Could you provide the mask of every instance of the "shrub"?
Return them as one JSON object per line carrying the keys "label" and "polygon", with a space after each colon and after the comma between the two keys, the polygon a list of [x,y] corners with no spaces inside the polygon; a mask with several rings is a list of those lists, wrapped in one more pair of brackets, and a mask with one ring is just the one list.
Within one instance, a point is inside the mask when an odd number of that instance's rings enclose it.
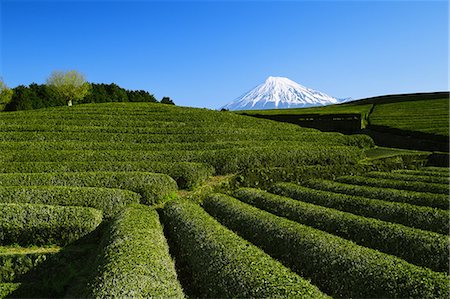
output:
{"label": "shrub", "polygon": [[139,194],[128,190],[92,187],[77,187],[55,186],[6,186],[0,188],[0,203],[23,203],[42,204],[68,206],[78,206],[91,207],[103,211],[103,215],[107,218],[111,217],[130,203],[139,203],[141,198]]}
{"label": "shrub", "polygon": [[359,216],[352,214],[303,202],[253,189],[239,189],[233,195],[242,201],[274,214],[339,236],[353,241],[360,245],[376,249],[389,254],[395,255],[411,263],[429,268],[435,271],[448,271],[448,250],[450,243],[448,237],[434,233],[411,228],[401,225]]}
{"label": "shrub", "polygon": [[102,222],[102,212],[93,208],[79,207],[68,207],[34,204],[0,204],[0,245],[6,245],[16,243],[22,245],[42,245],[49,244],[66,245],[76,240],[94,230]]}
{"label": "shrub", "polygon": [[41,185],[64,186],[91,187],[95,187],[116,188],[129,190],[138,193],[142,196],[142,203],[149,204],[154,204],[166,200],[170,195],[178,189],[175,181],[167,175],[143,172],[69,172],[67,173],[16,173],[0,174],[0,186],[16,185],[31,186]]}
{"label": "shrub", "polygon": [[253,298],[279,297],[284,298],[321,298],[326,297],[318,289],[271,258],[259,249],[236,235],[222,226],[197,205],[189,202],[171,202],[162,211],[162,218],[169,235],[169,241],[174,244],[174,251],[178,261],[189,271],[194,287],[197,288],[195,296],[218,298],[230,298],[234,297]]}
{"label": "shrub", "polygon": [[180,188],[189,189],[194,187],[201,183],[214,173],[214,169],[209,165],[201,163],[191,163],[187,162],[171,163],[156,162],[152,161],[131,162],[109,161],[79,162],[75,161],[73,162],[8,162],[0,163],[0,173],[22,172],[23,173],[50,172],[112,172],[150,172],[167,174],[175,180]]}
{"label": "shrub", "polygon": [[0,282],[0,298],[5,298],[9,297],[9,295],[13,294],[13,292],[17,290],[21,285],[20,283],[4,283]]}
{"label": "shrub", "polygon": [[299,200],[363,216],[401,224],[412,227],[432,231],[443,234],[448,234],[449,229],[448,216],[448,211],[433,208],[416,206],[404,203],[391,202],[330,192],[317,190],[312,189],[289,183],[279,183],[274,185],[272,191],[277,194],[293,198]]}
{"label": "shrub", "polygon": [[11,248],[6,248],[0,249],[0,282],[12,282],[18,279],[19,277],[38,265],[46,261],[49,256],[58,252],[59,248],[55,247],[45,248],[32,248],[24,250],[22,247],[20,251],[13,247]]}
{"label": "shrub", "polygon": [[169,254],[169,250],[157,212],[151,208],[141,205],[131,205],[121,213],[117,217],[108,227],[102,241],[102,250],[96,262],[97,270],[87,293],[86,297],[105,298],[121,298],[125,297],[136,298],[147,298],[151,297],[162,298],[179,298],[184,297],[182,289],[178,281],[173,262]]}
{"label": "shrub", "polygon": [[393,173],[405,174],[412,175],[423,176],[440,177],[444,177],[448,179],[449,177],[449,173],[444,171],[444,172],[439,171],[425,170],[426,169],[418,170],[401,169],[399,170],[393,170]]}
{"label": "shrub", "polygon": [[222,223],[265,251],[275,258],[289,266],[301,275],[307,277],[324,291],[335,297],[423,298],[445,298],[449,296],[448,281],[448,276],[444,274],[410,264],[399,258],[357,245],[352,242],[330,234],[286,219],[255,208],[226,195],[216,194],[207,198],[203,204],[205,209]]}
{"label": "shrub", "polygon": [[387,188],[382,188],[359,185],[352,185],[331,181],[315,179],[311,179],[303,182],[303,185],[310,188],[337,193],[359,196],[387,201],[398,202],[402,202],[420,206],[425,206],[448,210],[449,208],[449,200],[447,195],[412,191]]}
{"label": "shrub", "polygon": [[449,178],[447,177],[431,176],[424,176],[404,174],[397,173],[381,172],[370,172],[366,174],[365,175],[365,176],[373,178],[377,178],[395,180],[405,181],[418,182],[428,183],[447,184],[449,183]]}
{"label": "shrub", "polygon": [[425,183],[420,182],[402,181],[389,179],[373,178],[358,176],[344,176],[337,178],[337,182],[347,183],[357,185],[364,185],[382,188],[390,188],[413,191],[434,193],[441,194],[449,194],[449,186],[445,184]]}

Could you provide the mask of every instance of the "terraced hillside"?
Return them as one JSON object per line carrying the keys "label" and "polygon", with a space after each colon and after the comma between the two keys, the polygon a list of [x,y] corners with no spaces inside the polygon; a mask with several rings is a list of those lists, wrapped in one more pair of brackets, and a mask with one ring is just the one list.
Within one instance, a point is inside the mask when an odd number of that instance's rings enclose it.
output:
{"label": "terraced hillside", "polygon": [[449,120],[449,94],[445,92],[430,93],[395,95],[382,96],[354,101],[348,103],[319,107],[295,109],[240,111],[238,113],[264,118],[293,123],[303,126],[316,128],[326,131],[338,131],[348,133],[365,133],[372,137],[378,145],[392,147],[448,152]]}
{"label": "terraced hillside", "polygon": [[[431,168],[398,172],[371,172],[362,177],[347,174],[362,174],[361,161],[372,140],[366,136],[348,136],[222,112],[145,103],[93,104],[0,114],[0,289],[0,297],[59,297],[132,298],[236,297],[324,298],[329,297],[389,297],[448,298],[448,188],[448,169]],[[234,189],[247,169],[294,171],[302,178],[302,186],[287,182],[270,184],[273,177],[265,178],[270,192],[253,189]],[[229,182],[220,178],[234,175],[235,185],[212,186],[210,181]],[[361,186],[373,180],[372,186]],[[342,176],[336,181],[329,180],[337,176]]]}

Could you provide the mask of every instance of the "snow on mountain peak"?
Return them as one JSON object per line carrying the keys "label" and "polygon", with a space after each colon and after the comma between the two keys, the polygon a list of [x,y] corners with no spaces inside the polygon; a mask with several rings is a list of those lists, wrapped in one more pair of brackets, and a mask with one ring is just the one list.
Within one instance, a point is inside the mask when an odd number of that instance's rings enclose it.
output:
{"label": "snow on mountain peak", "polygon": [[320,106],[339,103],[340,101],[337,99],[315,90],[307,88],[285,77],[277,77],[269,76],[264,82],[240,97],[226,105],[222,108],[233,110],[270,109],[281,108],[296,108],[316,106]]}

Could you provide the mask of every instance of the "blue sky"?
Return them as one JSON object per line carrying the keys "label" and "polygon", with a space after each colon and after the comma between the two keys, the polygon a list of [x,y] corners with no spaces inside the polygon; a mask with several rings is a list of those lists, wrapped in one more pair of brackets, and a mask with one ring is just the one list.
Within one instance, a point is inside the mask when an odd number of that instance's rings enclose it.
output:
{"label": "blue sky", "polygon": [[11,88],[21,84],[44,83],[52,70],[66,70],[75,69],[85,74],[89,82],[114,83],[129,89],[145,89],[159,97],[170,96],[178,105],[213,108],[218,108],[262,82],[269,76],[285,76],[303,85],[339,98],[352,97],[356,99],[384,94],[448,90],[448,1],[175,1],[25,1],[1,0],[1,55],[0,74]]}

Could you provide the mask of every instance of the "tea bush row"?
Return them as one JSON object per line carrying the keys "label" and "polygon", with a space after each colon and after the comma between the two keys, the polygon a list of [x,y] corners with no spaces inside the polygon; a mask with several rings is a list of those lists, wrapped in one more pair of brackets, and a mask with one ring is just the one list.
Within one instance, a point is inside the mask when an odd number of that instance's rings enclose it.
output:
{"label": "tea bush row", "polygon": [[0,203],[24,203],[69,206],[76,206],[91,207],[103,211],[104,218],[109,218],[120,211],[129,204],[134,203],[140,203],[141,197],[139,194],[128,190],[108,188],[90,187],[45,186],[4,186],[0,188]]}
{"label": "tea bush row", "polygon": [[171,163],[180,162],[192,162],[205,163],[213,166],[217,174],[222,174],[233,173],[251,166],[252,167],[306,165],[325,165],[348,164],[355,164],[362,158],[363,154],[362,150],[353,147],[341,146],[316,146],[268,147],[256,147],[218,150],[204,151],[200,150],[188,151],[160,151],[156,152],[148,151],[4,151],[0,157],[0,162],[25,162],[29,161],[44,162],[95,162],[99,161],[120,162],[140,161],[167,162]]}
{"label": "tea bush row", "polygon": [[404,203],[391,202],[367,198],[311,189],[290,183],[276,183],[272,189],[273,193],[303,201],[363,216],[401,224],[412,227],[444,234],[449,234],[448,211],[433,208],[417,206]]}
{"label": "tea bush row", "polygon": [[386,188],[372,187],[370,186],[346,184],[333,181],[316,179],[310,179],[302,183],[304,186],[315,189],[337,193],[359,196],[387,201],[407,203],[420,206],[424,206],[448,210],[450,201],[447,195],[431,193],[419,192]]}
{"label": "tea bush row", "polygon": [[449,238],[440,234],[429,232],[371,218],[367,218],[344,212],[307,203],[276,195],[255,189],[240,189],[233,193],[235,197],[246,203],[274,214],[333,234],[355,242],[360,245],[374,249],[397,256],[411,263],[429,268],[435,271],[448,272],[448,249],[450,245]]}
{"label": "tea bush row", "polygon": [[128,161],[124,162],[118,161],[96,161],[88,162],[71,161],[67,162],[0,162],[0,173],[9,173],[18,172],[25,173],[48,172],[146,172],[163,173],[168,175],[174,179],[178,184],[179,188],[188,189],[192,188],[200,184],[210,176],[214,174],[213,167],[204,163],[180,162],[167,163],[154,161]]}
{"label": "tea bush row", "polygon": [[142,197],[142,203],[150,205],[164,201],[171,196],[177,189],[177,185],[175,181],[167,175],[143,172],[69,172],[65,173],[12,173],[0,174],[0,186],[37,186],[41,185],[52,186],[96,187],[124,189],[139,193]]}
{"label": "tea bush row", "polygon": [[225,228],[204,211],[196,204],[185,202],[170,202],[162,211],[162,219],[174,249],[177,262],[182,263],[182,268],[187,270],[195,288],[195,296],[213,298],[233,298],[237,297],[246,298],[323,298],[327,297],[314,286],[271,258],[262,251]]}
{"label": "tea bush row", "polygon": [[94,230],[102,221],[102,212],[93,208],[81,207],[67,207],[50,205],[30,204],[6,204],[2,203],[0,206],[0,245],[18,244],[22,246],[33,245],[44,245],[49,244],[66,245],[76,240]]}
{"label": "tea bush row", "polygon": [[4,250],[0,254],[0,283],[17,281],[21,276],[45,261],[49,258],[48,257],[58,252],[58,248],[52,248],[37,250],[32,250],[16,252],[13,251],[17,248],[13,247],[11,252],[8,252],[8,249]]}
{"label": "tea bush row", "polygon": [[96,262],[94,275],[84,297],[95,298],[183,298],[184,295],[176,274],[174,264],[169,254],[169,250],[157,212],[153,209],[142,205],[131,205],[119,214],[110,224],[102,238],[101,250]]}
{"label": "tea bush row", "polygon": [[430,176],[424,176],[404,174],[397,173],[381,172],[370,172],[366,174],[365,175],[365,176],[373,178],[387,179],[404,181],[419,182],[428,183],[445,184],[449,184],[450,182],[448,177]]}
{"label": "tea bush row", "polygon": [[358,245],[352,242],[330,234],[263,211],[225,195],[215,194],[205,199],[203,205],[207,212],[217,218],[220,222],[282,262],[289,266],[301,275],[308,278],[322,290],[335,297],[380,298],[447,298],[449,294],[447,275],[416,266],[396,257]]}
{"label": "tea bush row", "polygon": [[344,176],[337,178],[338,182],[346,183],[356,185],[364,185],[381,188],[392,188],[397,189],[414,191],[421,192],[426,192],[440,194],[449,194],[449,188],[448,184],[424,183],[420,182],[404,181],[389,179],[374,178],[359,176]]}
{"label": "tea bush row", "polygon": [[401,169],[399,170],[393,170],[393,173],[406,174],[410,175],[425,176],[438,177],[442,177],[449,178],[449,174],[448,171],[446,172],[427,170],[413,170],[405,169]]}

